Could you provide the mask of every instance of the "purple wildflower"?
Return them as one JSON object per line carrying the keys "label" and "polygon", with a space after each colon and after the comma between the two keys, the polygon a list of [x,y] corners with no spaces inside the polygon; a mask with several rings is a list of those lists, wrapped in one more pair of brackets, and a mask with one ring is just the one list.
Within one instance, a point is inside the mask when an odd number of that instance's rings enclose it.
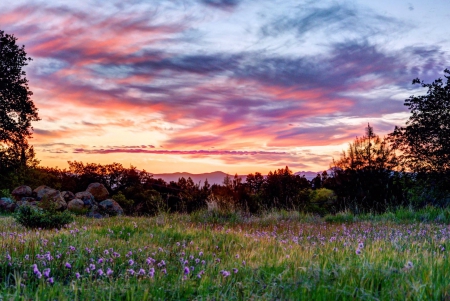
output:
{"label": "purple wildflower", "polygon": [[237,268],[233,268],[233,271],[235,274],[238,273],[238,269]]}
{"label": "purple wildflower", "polygon": [[356,249],[355,253],[358,255],[361,255],[362,252],[361,249],[357,248],[359,249]]}
{"label": "purple wildflower", "polygon": [[72,268],[70,263],[66,262],[65,267],[69,269],[71,269]]}
{"label": "purple wildflower", "polygon": [[184,274],[186,275],[190,273],[189,267],[185,266],[187,267],[184,267]]}
{"label": "purple wildflower", "polygon": [[103,270],[102,269],[98,269],[97,272],[98,275],[101,276],[104,274]]}
{"label": "purple wildflower", "polygon": [[107,276],[111,276],[113,273],[113,271],[109,268],[107,268],[106,274]]}
{"label": "purple wildflower", "polygon": [[78,280],[81,276],[80,273],[76,272],[75,275],[75,276]]}
{"label": "purple wildflower", "polygon": [[130,270],[127,270],[132,277],[135,273],[136,272],[132,269],[128,269]]}
{"label": "purple wildflower", "polygon": [[128,262],[128,263],[131,267],[134,263],[134,262],[131,258]]}
{"label": "purple wildflower", "polygon": [[53,277],[51,277],[47,279],[47,282],[51,284],[55,283],[54,282],[54,281]]}
{"label": "purple wildflower", "polygon": [[43,275],[45,278],[49,278],[50,274],[50,268],[47,268],[43,270]]}

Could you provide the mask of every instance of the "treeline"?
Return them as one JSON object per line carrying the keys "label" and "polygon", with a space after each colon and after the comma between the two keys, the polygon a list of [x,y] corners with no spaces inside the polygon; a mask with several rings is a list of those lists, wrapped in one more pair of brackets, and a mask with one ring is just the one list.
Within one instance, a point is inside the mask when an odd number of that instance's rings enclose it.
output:
{"label": "treeline", "polygon": [[103,184],[114,198],[129,215],[151,215],[162,211],[188,213],[198,210],[209,208],[228,211],[240,211],[246,213],[257,213],[275,209],[296,210],[321,214],[333,213],[345,210],[349,210],[355,213],[370,212],[381,212],[401,206],[412,206],[418,208],[428,205],[447,206],[449,202],[448,176],[442,173],[409,173],[400,169],[394,151],[386,141],[374,134],[372,126],[368,125],[364,136],[357,138],[341,156],[339,160],[333,162],[329,170],[318,174],[311,182],[303,176],[295,175],[287,166],[264,175],[259,172],[248,174],[244,182],[238,175],[225,177],[222,184],[209,184],[206,178],[203,183],[196,183],[190,178],[182,178],[168,183],[161,179],[156,179],[150,173],[132,166],[127,168],[118,163],[104,165],[92,163],[68,162],[68,169],[63,169],[23,165],[13,169],[0,168],[0,189],[11,190],[20,185],[27,185],[33,188],[46,185],[61,191],[83,192],[89,184],[96,182]]}

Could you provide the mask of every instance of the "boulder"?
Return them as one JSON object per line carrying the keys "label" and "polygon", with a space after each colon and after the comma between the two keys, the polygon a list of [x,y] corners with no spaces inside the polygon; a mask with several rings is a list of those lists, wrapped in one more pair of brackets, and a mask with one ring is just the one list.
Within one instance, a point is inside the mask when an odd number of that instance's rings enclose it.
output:
{"label": "boulder", "polygon": [[99,213],[94,212],[90,212],[85,216],[92,218],[101,219],[105,217],[106,216],[104,216]]}
{"label": "boulder", "polygon": [[23,185],[14,189],[11,194],[16,199],[14,200],[18,201],[24,197],[31,197],[32,193],[32,191],[31,187],[24,185]]}
{"label": "boulder", "polygon": [[[27,200],[23,200],[16,202],[16,203],[18,207],[25,206],[29,206],[36,207],[38,206],[38,202],[34,201],[34,198],[33,201],[29,202]],[[23,199],[25,199],[24,197]]]}
{"label": "boulder", "polygon": [[75,198],[82,200],[87,208],[91,208],[94,205],[96,205],[95,199],[93,195],[89,192],[85,191],[81,192],[77,192],[75,195]]}
{"label": "boulder", "polygon": [[0,198],[0,210],[2,211],[6,210],[7,205],[12,204],[13,202],[13,200],[9,198],[5,197],[1,197],[3,198]]}
{"label": "boulder", "polygon": [[[48,198],[47,199],[55,204],[55,209],[58,210],[64,210],[67,208],[67,204],[63,197],[62,198],[61,192],[50,187],[43,185],[37,188],[33,191],[33,195],[34,195],[36,200],[41,202],[44,198]],[[45,204],[40,203],[41,207],[45,207]]]}
{"label": "boulder", "polygon": [[115,216],[118,215],[123,215],[124,212],[120,205],[115,201],[112,199],[108,199],[101,202],[100,202],[98,206],[101,211],[109,215]]}
{"label": "boulder", "polygon": [[31,197],[23,197],[19,200],[22,201],[31,202],[29,203],[33,202],[36,202],[36,199]]}
{"label": "boulder", "polygon": [[41,201],[44,196],[48,196],[57,192],[58,191],[54,189],[45,185],[42,185],[33,190],[33,196],[37,199],[35,200]]}
{"label": "boulder", "polygon": [[67,209],[70,211],[80,213],[84,211],[87,211],[89,208],[86,207],[83,201],[83,200],[76,198],[68,202]]}
{"label": "boulder", "polygon": [[109,193],[105,186],[103,184],[99,183],[91,183],[86,190],[86,191],[91,193],[94,197],[97,202],[100,202],[107,199],[109,197]]}
{"label": "boulder", "polygon": [[75,194],[70,191],[63,191],[62,190],[61,195],[63,198],[67,203],[74,199],[75,199]]}
{"label": "boulder", "polygon": [[17,204],[15,203],[10,203],[6,205],[5,210],[5,211],[10,212],[14,212],[17,207]]}

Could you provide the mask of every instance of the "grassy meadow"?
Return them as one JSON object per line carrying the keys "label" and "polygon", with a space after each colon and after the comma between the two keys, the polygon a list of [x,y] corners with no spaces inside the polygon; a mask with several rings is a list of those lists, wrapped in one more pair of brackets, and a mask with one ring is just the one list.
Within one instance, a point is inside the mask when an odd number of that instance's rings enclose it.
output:
{"label": "grassy meadow", "polygon": [[17,224],[11,216],[0,216],[0,300],[450,300],[450,264],[449,257],[450,243],[450,210],[431,209],[415,212],[405,209],[381,215],[352,216],[349,212],[323,218],[291,212],[272,212],[259,217],[217,213],[205,211],[189,215],[162,214],[155,217],[116,217],[104,219],[92,219],[77,217],[75,222],[60,230],[28,230]]}

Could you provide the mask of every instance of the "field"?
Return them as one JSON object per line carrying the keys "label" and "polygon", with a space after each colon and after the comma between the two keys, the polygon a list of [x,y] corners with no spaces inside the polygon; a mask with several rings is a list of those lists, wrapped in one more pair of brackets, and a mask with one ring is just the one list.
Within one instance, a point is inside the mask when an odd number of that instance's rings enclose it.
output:
{"label": "field", "polygon": [[401,300],[450,300],[450,262],[448,258],[450,246],[450,228],[448,224],[448,211],[437,213],[431,218],[432,213],[415,214],[404,212],[357,218],[347,214],[332,218],[323,218],[291,212],[273,212],[260,217],[244,217],[203,212],[191,215],[173,215],[165,214],[148,218],[118,217],[106,219],[91,219],[77,217],[75,223],[61,230],[28,230],[19,225],[9,216],[0,217],[0,300]]}

